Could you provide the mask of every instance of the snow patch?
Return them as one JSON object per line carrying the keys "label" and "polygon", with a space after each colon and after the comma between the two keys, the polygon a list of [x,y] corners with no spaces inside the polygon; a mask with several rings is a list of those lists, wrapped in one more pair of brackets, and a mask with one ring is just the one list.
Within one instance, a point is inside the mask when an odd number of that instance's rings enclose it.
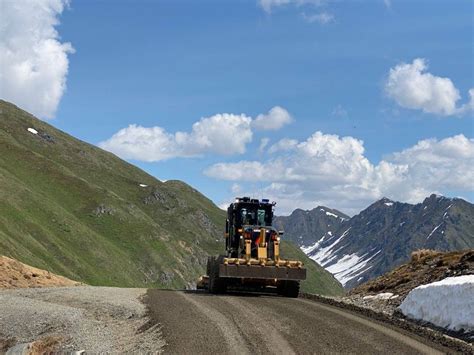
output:
{"label": "snow patch", "polygon": [[[361,274],[372,267],[370,265],[367,269],[366,267],[369,261],[373,259],[374,257],[380,253],[380,250],[373,255],[365,260],[366,254],[360,257],[356,253],[348,255],[345,255],[341,258],[334,264],[324,268],[328,271],[333,274],[336,279],[344,286],[351,280],[357,277]],[[322,266],[328,265],[334,257],[322,264]]]}
{"label": "snow patch", "polygon": [[327,247],[322,248],[318,250],[320,243],[323,239],[319,240],[321,241],[317,243],[313,246],[312,251],[305,254],[309,254],[312,252],[317,251],[315,255],[310,256],[310,257],[321,265],[327,264],[329,260],[327,260],[331,255],[332,250],[348,233],[350,229],[349,227],[334,243],[333,243]]}
{"label": "snow patch", "polygon": [[37,135],[38,133],[38,131],[36,129],[32,128],[28,128],[27,131],[33,134]]}
{"label": "snow patch", "polygon": [[470,331],[474,331],[474,304],[473,300],[474,290],[474,275],[463,275],[465,276],[450,277],[440,281],[420,286],[412,290],[401,304],[399,308],[404,315],[410,318],[426,321],[438,326],[457,331],[461,330]]}
{"label": "snow patch", "polygon": [[387,202],[385,203],[383,204],[390,207],[391,206],[393,206],[393,202]]}
{"label": "snow patch", "polygon": [[440,224],[434,228],[428,236],[427,239],[429,239],[433,234],[442,224],[442,223]]}
{"label": "snow patch", "polygon": [[142,188],[148,187],[148,185],[144,184],[139,184],[140,187],[144,187]]}
{"label": "snow patch", "polygon": [[324,241],[325,237],[325,235],[323,235],[317,242],[312,245],[308,246],[301,246],[300,248],[304,253],[308,255],[309,254],[319,247],[320,244]]}
{"label": "snow patch", "polygon": [[366,300],[381,300],[379,299],[386,300],[393,299],[399,297],[398,295],[394,295],[394,294],[390,292],[386,292],[384,293],[380,293],[376,295],[372,295],[364,296],[363,299]]}
{"label": "snow patch", "polygon": [[325,211],[327,212],[325,212],[327,216],[331,216],[336,218],[340,217],[339,216],[333,213],[329,212]]}
{"label": "snow patch", "polygon": [[354,253],[355,254],[345,255],[334,264],[326,268],[326,270],[333,274],[343,286],[350,280],[357,275],[352,275],[365,266],[366,262],[363,261],[361,257]]}

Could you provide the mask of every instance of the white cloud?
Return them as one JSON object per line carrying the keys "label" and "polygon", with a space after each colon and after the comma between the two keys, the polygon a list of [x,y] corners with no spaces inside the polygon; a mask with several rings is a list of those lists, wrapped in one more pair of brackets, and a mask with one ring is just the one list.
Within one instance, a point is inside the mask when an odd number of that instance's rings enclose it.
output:
{"label": "white cloud", "polygon": [[310,23],[312,23],[316,22],[322,25],[324,25],[334,21],[334,15],[331,14],[327,12],[322,12],[320,13],[308,15],[306,13],[302,13],[302,16],[304,20]]}
{"label": "white cloud", "polygon": [[[99,143],[100,147],[126,159],[132,159],[151,162],[181,157],[185,158],[201,156],[207,153],[222,155],[243,154],[246,150],[246,145],[252,141],[253,135],[253,129],[264,130],[277,130],[292,121],[292,116],[284,109],[276,105],[266,114],[259,114],[255,120],[243,114],[239,115],[225,113],[202,119],[194,123],[190,132],[182,132],[170,133],[160,126],[150,127],[144,127],[133,124],[120,130],[107,140]],[[259,149],[261,154],[269,142],[269,138],[262,138]]]}
{"label": "white cloud", "polygon": [[68,54],[74,52],[70,43],[61,43],[59,35],[55,28],[59,23],[58,18],[67,4],[67,0],[25,0],[21,1],[9,0],[2,0],[1,5],[0,48],[1,57],[0,76],[0,97],[16,104],[28,111],[42,118],[53,118],[66,87],[66,78],[68,71]]}
{"label": "white cloud", "polygon": [[231,191],[234,195],[238,195],[241,191],[241,186],[239,184],[235,183],[231,185]]}
{"label": "white cloud", "polygon": [[410,64],[402,63],[390,69],[389,75],[385,87],[388,96],[395,100],[397,104],[405,108],[414,109],[419,109],[427,113],[431,113],[446,116],[464,113],[472,109],[472,95],[470,103],[462,106],[457,106],[457,103],[460,98],[459,90],[454,85],[452,81],[448,78],[439,77],[427,72],[427,65],[424,59],[418,57]]}
{"label": "white cloud", "polygon": [[305,4],[309,4],[318,5],[321,3],[321,0],[258,0],[258,4],[263,8],[265,12],[270,13],[271,13],[273,7],[279,7],[291,4],[296,4],[294,5],[300,6]]}
{"label": "white cloud", "polygon": [[269,148],[268,152],[272,154],[278,152],[284,151],[288,151],[293,149],[297,146],[298,142],[296,139],[283,138]]}
{"label": "white cloud", "polygon": [[427,139],[418,142],[415,146],[394,154],[388,159],[395,164],[408,167],[409,176],[407,175],[411,185],[430,190],[430,192],[443,189],[456,189],[468,191],[474,191],[474,139],[469,139],[462,135],[456,135],[439,141],[435,139]]}
{"label": "white cloud", "polygon": [[[262,162],[256,161],[244,161],[233,163],[220,163],[212,165],[205,171],[206,175],[219,179],[243,182],[247,181],[247,187],[242,186],[241,190],[251,195],[262,194],[279,202],[279,213],[292,211],[296,207],[309,208],[321,204],[344,210],[349,213],[354,213],[375,200],[384,196],[407,202],[418,202],[432,192],[438,192],[452,189],[458,191],[474,191],[474,140],[460,135],[439,140],[431,139],[418,142],[415,146],[396,153],[376,164],[369,161],[365,155],[363,141],[350,137],[342,137],[316,132],[306,140],[295,144],[281,155]],[[262,184],[258,189],[252,188],[255,184]]]}
{"label": "white cloud", "polygon": [[469,97],[469,101],[460,108],[460,113],[470,112],[474,112],[474,88],[472,88],[468,91]]}
{"label": "white cloud", "polygon": [[267,137],[265,137],[261,139],[260,144],[258,150],[258,151],[261,155],[265,150],[270,141],[271,140]]}
{"label": "white cloud", "polygon": [[222,155],[241,154],[245,152],[246,146],[252,139],[251,118],[244,115],[224,114],[217,114],[208,118],[204,118],[193,124],[191,132],[184,132],[168,133],[161,127],[152,127],[148,128],[136,125],[131,125],[119,131],[106,141],[99,143],[100,147],[127,159],[133,159],[150,162],[179,157],[193,157],[208,153],[213,153]]}
{"label": "white cloud", "polygon": [[259,114],[256,118],[252,123],[253,127],[258,130],[277,130],[281,129],[285,125],[292,123],[293,119],[289,112],[283,108],[279,106],[275,106],[266,114]]}

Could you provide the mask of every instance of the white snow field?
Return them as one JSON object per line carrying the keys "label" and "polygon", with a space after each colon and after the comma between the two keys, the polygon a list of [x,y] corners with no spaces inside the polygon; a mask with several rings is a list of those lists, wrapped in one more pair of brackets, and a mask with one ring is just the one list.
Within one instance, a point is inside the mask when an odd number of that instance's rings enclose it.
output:
{"label": "white snow field", "polygon": [[399,307],[402,313],[409,318],[427,321],[435,325],[452,330],[464,330],[465,332],[474,330],[474,275],[465,275],[463,276],[450,277],[440,281],[420,286],[412,290]]}

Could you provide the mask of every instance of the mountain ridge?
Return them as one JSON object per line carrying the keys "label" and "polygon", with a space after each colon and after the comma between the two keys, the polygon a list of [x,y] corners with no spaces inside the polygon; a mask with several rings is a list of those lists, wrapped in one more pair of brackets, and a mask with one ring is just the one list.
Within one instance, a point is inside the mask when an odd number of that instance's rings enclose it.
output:
{"label": "mountain ridge", "polygon": [[385,197],[376,201],[356,215],[339,223],[335,231],[330,225],[313,221],[313,225],[318,225],[319,229],[298,230],[293,228],[294,220],[290,217],[278,217],[281,227],[285,228],[289,239],[295,242],[307,255],[333,273],[346,288],[351,288],[372,278],[381,275],[408,260],[411,252],[420,249],[433,249],[443,251],[450,251],[474,248],[474,205],[460,198],[450,198],[433,194],[420,203],[412,204],[393,201]]}

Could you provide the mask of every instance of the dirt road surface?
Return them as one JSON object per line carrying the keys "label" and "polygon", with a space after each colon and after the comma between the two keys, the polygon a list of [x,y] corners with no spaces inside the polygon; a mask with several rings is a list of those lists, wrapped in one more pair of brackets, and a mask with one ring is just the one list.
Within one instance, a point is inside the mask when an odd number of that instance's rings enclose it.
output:
{"label": "dirt road surface", "polygon": [[209,353],[220,354],[253,354],[257,353],[298,354],[439,354],[452,352],[450,350],[399,329],[338,308],[303,299],[293,299],[269,296],[237,295],[212,295],[196,292],[182,292],[158,290],[149,290],[146,299],[152,321],[150,325],[160,322],[165,342],[164,352],[171,354]]}

